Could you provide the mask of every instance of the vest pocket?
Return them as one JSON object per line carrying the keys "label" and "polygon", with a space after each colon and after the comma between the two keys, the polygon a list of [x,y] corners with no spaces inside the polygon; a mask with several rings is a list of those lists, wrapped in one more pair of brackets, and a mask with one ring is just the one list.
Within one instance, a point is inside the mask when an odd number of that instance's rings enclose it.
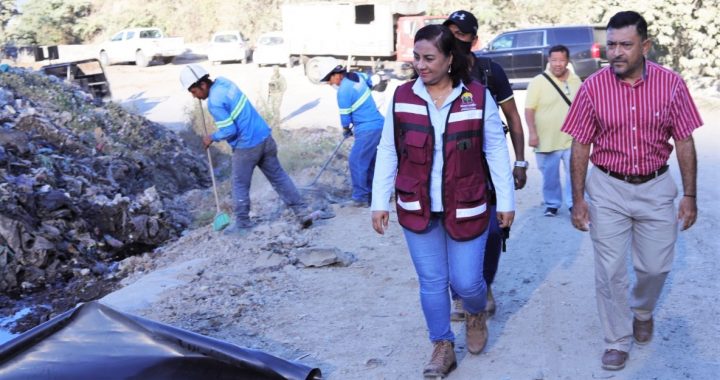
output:
{"label": "vest pocket", "polygon": [[422,209],[419,192],[419,180],[408,176],[398,175],[396,179],[396,200],[398,207],[404,211],[418,214],[422,214]]}
{"label": "vest pocket", "polygon": [[428,134],[412,131],[407,131],[404,139],[405,143],[405,151],[410,162],[417,164],[424,165],[427,161],[427,156],[425,147],[428,139]]}
{"label": "vest pocket", "polygon": [[484,158],[482,154],[482,147],[477,145],[477,141],[475,141],[475,145],[471,145],[464,149],[457,149],[455,153],[457,158],[456,161],[456,167],[455,176],[458,178],[466,177],[474,173],[479,173],[479,168],[483,163]]}
{"label": "vest pocket", "polygon": [[455,219],[459,222],[478,218],[484,215],[487,211],[487,205],[484,188],[483,186],[472,186],[474,187],[460,188],[456,190],[456,202]]}

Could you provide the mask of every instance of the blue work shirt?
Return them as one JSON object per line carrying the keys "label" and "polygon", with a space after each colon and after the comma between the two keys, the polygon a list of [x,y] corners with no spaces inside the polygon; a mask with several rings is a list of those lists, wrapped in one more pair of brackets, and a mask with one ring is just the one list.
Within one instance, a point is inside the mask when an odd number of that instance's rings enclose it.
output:
{"label": "blue work shirt", "polygon": [[337,96],[338,105],[340,110],[341,123],[344,129],[352,124],[355,132],[383,129],[384,119],[378,110],[374,100],[371,94],[371,90],[368,84],[368,77],[363,73],[348,73],[341,82],[338,89]]}
{"label": "blue work shirt", "polygon": [[241,149],[251,148],[263,142],[271,133],[270,128],[249,101],[246,95],[231,81],[222,77],[218,77],[210,88],[208,99],[208,109],[214,120],[218,131],[210,135],[213,141],[225,140],[234,149],[243,148]]}

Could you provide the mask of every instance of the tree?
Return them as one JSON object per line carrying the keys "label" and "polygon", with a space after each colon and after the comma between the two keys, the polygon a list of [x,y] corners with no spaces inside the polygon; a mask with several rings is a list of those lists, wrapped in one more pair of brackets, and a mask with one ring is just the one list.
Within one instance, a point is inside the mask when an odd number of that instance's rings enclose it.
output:
{"label": "tree", "polygon": [[0,0],[0,37],[4,38],[5,34],[5,30],[11,18],[17,14],[16,0]]}
{"label": "tree", "polygon": [[91,12],[91,6],[89,0],[29,0],[22,6],[21,13],[18,17],[18,22],[14,24],[10,31],[18,43],[47,45],[79,43],[95,31],[89,26],[88,17]]}

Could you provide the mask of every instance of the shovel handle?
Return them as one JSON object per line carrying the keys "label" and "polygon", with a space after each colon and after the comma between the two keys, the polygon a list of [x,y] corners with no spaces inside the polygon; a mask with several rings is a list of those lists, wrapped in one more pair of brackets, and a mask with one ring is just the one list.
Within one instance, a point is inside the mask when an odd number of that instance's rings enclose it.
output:
{"label": "shovel handle", "polygon": [[343,136],[342,140],[339,142],[323,165],[318,173],[313,180],[307,187],[310,187],[315,185],[318,180],[332,160],[344,142],[348,137]]}
{"label": "shovel handle", "polygon": [[[216,211],[218,214],[221,212],[218,194],[217,189],[216,180],[214,174],[213,165],[210,151],[208,146],[206,149],[208,159],[209,169],[210,174],[212,182],[214,196],[216,207]],[[204,130],[206,136],[208,134],[207,129],[205,118],[204,110],[200,99],[198,99],[201,115],[202,123]]]}

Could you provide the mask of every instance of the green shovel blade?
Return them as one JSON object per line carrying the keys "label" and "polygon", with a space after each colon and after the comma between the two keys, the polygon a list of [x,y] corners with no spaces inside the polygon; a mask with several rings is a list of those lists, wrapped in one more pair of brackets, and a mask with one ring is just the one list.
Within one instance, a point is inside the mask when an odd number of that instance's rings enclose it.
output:
{"label": "green shovel blade", "polygon": [[229,215],[225,213],[221,213],[217,215],[216,216],[213,223],[213,227],[214,231],[220,231],[222,230],[229,225],[231,221]]}

